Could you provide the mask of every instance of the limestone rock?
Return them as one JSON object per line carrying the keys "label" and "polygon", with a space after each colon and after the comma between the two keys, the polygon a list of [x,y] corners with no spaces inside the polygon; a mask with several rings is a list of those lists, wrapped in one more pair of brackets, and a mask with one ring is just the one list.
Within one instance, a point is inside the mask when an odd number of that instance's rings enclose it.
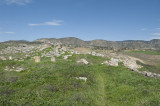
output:
{"label": "limestone rock", "polygon": [[13,59],[12,56],[9,56],[9,60],[12,60]]}
{"label": "limestone rock", "polygon": [[10,67],[6,66],[5,70],[8,71],[13,71],[20,72],[24,70],[24,68],[20,67],[14,68],[16,67]]}
{"label": "limestone rock", "polygon": [[66,60],[67,58],[68,60],[68,56],[66,55],[62,58]]}
{"label": "limestone rock", "polygon": [[117,59],[112,58],[108,61],[103,62],[103,64],[113,66],[118,66],[119,60]]}
{"label": "limestone rock", "polygon": [[53,62],[57,61],[55,59],[55,57],[51,57],[51,61]]}
{"label": "limestone rock", "polygon": [[73,55],[66,55],[62,58],[66,60],[67,59],[69,59],[67,58]]}
{"label": "limestone rock", "polygon": [[86,83],[87,79],[86,77],[85,77],[74,77],[77,79],[84,80]]}
{"label": "limestone rock", "polygon": [[6,60],[6,58],[2,56],[0,56],[0,60],[4,60],[2,61]]}
{"label": "limestone rock", "polygon": [[129,58],[127,58],[123,60],[123,62],[124,66],[128,68],[129,69],[133,70],[133,71],[138,69],[142,67],[143,66],[137,65],[136,61]]}
{"label": "limestone rock", "polygon": [[39,56],[35,56],[35,62],[40,62],[40,57]]}
{"label": "limestone rock", "polygon": [[88,64],[88,61],[85,59],[81,59],[76,62],[79,63]]}

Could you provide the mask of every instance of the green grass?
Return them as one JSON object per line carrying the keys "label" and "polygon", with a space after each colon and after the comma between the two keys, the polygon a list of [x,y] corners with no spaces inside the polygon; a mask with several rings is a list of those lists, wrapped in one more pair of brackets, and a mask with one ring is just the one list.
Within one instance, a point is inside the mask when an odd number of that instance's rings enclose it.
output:
{"label": "green grass", "polygon": [[148,71],[153,73],[157,73],[160,74],[160,66],[156,66],[152,65],[144,64],[138,61],[137,60],[137,64],[142,65],[140,66],[144,66],[140,69],[138,70],[143,71]]}
{"label": "green grass", "polygon": [[143,51],[137,50],[133,50],[131,51],[127,51],[125,52],[132,53],[139,53],[151,55],[160,55],[160,52],[156,51]]}
{"label": "green grass", "polygon": [[[98,106],[138,106],[136,105],[145,106],[151,105],[156,106],[160,105],[160,79],[156,79],[145,77],[134,72],[130,71],[122,66],[115,67],[102,65],[100,63],[107,59],[99,57],[88,55],[74,55],[67,60],[63,60],[61,57],[56,58],[56,62],[49,62],[50,58],[42,58],[40,63],[34,63],[34,60],[28,59],[24,59],[26,60],[21,62],[9,61],[0,61],[0,105],[9,106],[20,105],[32,105],[41,106],[47,105],[58,106],[62,105],[63,106]],[[4,70],[5,66],[9,66],[8,65],[12,66],[27,67],[26,71],[18,72],[8,72]],[[89,65],[77,64],[76,60],[81,58],[85,58],[89,61]],[[75,79],[75,77],[87,77],[87,82],[80,80]]]}

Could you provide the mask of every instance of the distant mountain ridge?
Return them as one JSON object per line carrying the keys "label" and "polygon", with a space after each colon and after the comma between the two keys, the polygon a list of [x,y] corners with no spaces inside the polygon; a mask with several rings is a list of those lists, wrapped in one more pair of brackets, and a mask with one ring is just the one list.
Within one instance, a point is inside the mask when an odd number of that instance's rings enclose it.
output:
{"label": "distant mountain ridge", "polygon": [[[72,37],[68,37],[64,38],[58,38],[60,39],[52,38],[41,38],[34,41],[31,43],[39,43],[37,42],[42,43],[61,43],[63,45],[77,47],[94,47],[110,49],[142,49],[140,50],[144,49],[147,49],[160,50],[160,39],[154,39],[149,41],[137,40],[133,40],[117,41],[113,41],[101,40],[97,40],[85,41],[78,38]],[[9,42],[13,42],[28,43],[26,42],[30,43],[27,41],[26,41],[20,40],[22,41],[7,41],[7,43]]]}
{"label": "distant mountain ridge", "polygon": [[54,43],[56,42],[60,42],[65,45],[77,46],[90,47],[103,47],[107,49],[151,49],[160,50],[160,39],[154,39],[149,41],[137,40],[133,40],[117,41],[113,41],[101,40],[97,40],[85,41],[78,38],[72,37],[68,37],[66,38],[62,38],[58,39],[54,38],[43,38],[35,40],[35,42],[50,42]]}

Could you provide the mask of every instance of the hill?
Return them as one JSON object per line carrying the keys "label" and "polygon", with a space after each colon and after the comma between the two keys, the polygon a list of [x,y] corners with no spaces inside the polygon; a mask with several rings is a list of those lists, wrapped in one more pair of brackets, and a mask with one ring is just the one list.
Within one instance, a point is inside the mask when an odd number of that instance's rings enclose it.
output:
{"label": "hill", "polygon": [[58,39],[54,38],[43,38],[35,40],[35,42],[45,42],[56,43],[60,42],[64,45],[76,46],[81,47],[100,47],[108,49],[137,49],[144,50],[149,49],[156,50],[160,50],[160,41],[159,39],[155,39],[148,41],[139,40],[135,40],[119,41],[114,41],[116,42],[112,41],[100,40],[84,41],[80,39],[72,37],[67,37],[69,38],[62,38]]}
{"label": "hill", "polygon": [[[159,95],[160,93],[159,89],[160,85],[160,73],[157,67],[146,64],[141,60],[143,54],[147,54],[146,59],[148,59],[149,55],[160,55],[156,52],[146,51],[124,51],[124,53],[140,53],[141,58],[139,59],[131,57],[128,55],[123,55],[118,52],[113,51],[109,50],[94,49],[90,48],[86,48],[87,52],[83,54],[80,52],[73,50],[75,49],[80,50],[85,47],[81,47],[77,48],[76,46],[96,47],[98,49],[100,45],[102,48],[109,47],[116,47],[115,45],[120,42],[115,42],[102,40],[86,41],[81,40],[76,38],[64,38],[58,39],[52,38],[54,39],[40,39],[36,41],[32,42],[20,41],[11,41],[0,44],[0,67],[0,105],[4,106],[21,105],[38,105],[54,105],[52,106],[61,105],[68,106],[82,105],[86,106],[90,105],[97,106],[120,105],[125,106],[136,105],[153,105],[157,106],[160,105]],[[132,41],[125,41],[128,42],[134,42]],[[61,46],[63,45],[69,45],[67,46]]]}

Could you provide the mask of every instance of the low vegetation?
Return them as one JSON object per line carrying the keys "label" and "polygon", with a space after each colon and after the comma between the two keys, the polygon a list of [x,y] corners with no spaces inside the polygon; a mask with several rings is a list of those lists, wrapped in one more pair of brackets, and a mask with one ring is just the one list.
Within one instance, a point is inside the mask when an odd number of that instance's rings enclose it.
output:
{"label": "low vegetation", "polygon": [[160,52],[158,51],[144,50],[146,51],[138,50],[130,50],[132,51],[127,51],[125,52],[132,53],[138,53],[151,55],[160,55]]}
{"label": "low vegetation", "polygon": [[[117,67],[103,65],[100,63],[107,59],[95,56],[87,55],[74,55],[67,60],[65,60],[61,57],[56,58],[56,62],[51,62],[49,58],[42,58],[40,63],[35,63],[33,59],[27,58],[23,61],[0,61],[0,104],[5,106],[24,105],[54,105],[52,106],[61,105],[80,105],[102,106],[107,105],[112,106],[126,106],[149,105],[156,106],[160,105],[160,79],[156,79],[142,76],[142,75],[130,71],[121,65]],[[4,70],[6,66],[13,67],[22,67],[26,70],[20,72],[8,71]],[[84,58],[90,63],[87,65],[81,64],[77,64],[75,60]],[[74,77],[86,77],[88,81],[79,80]]]}

